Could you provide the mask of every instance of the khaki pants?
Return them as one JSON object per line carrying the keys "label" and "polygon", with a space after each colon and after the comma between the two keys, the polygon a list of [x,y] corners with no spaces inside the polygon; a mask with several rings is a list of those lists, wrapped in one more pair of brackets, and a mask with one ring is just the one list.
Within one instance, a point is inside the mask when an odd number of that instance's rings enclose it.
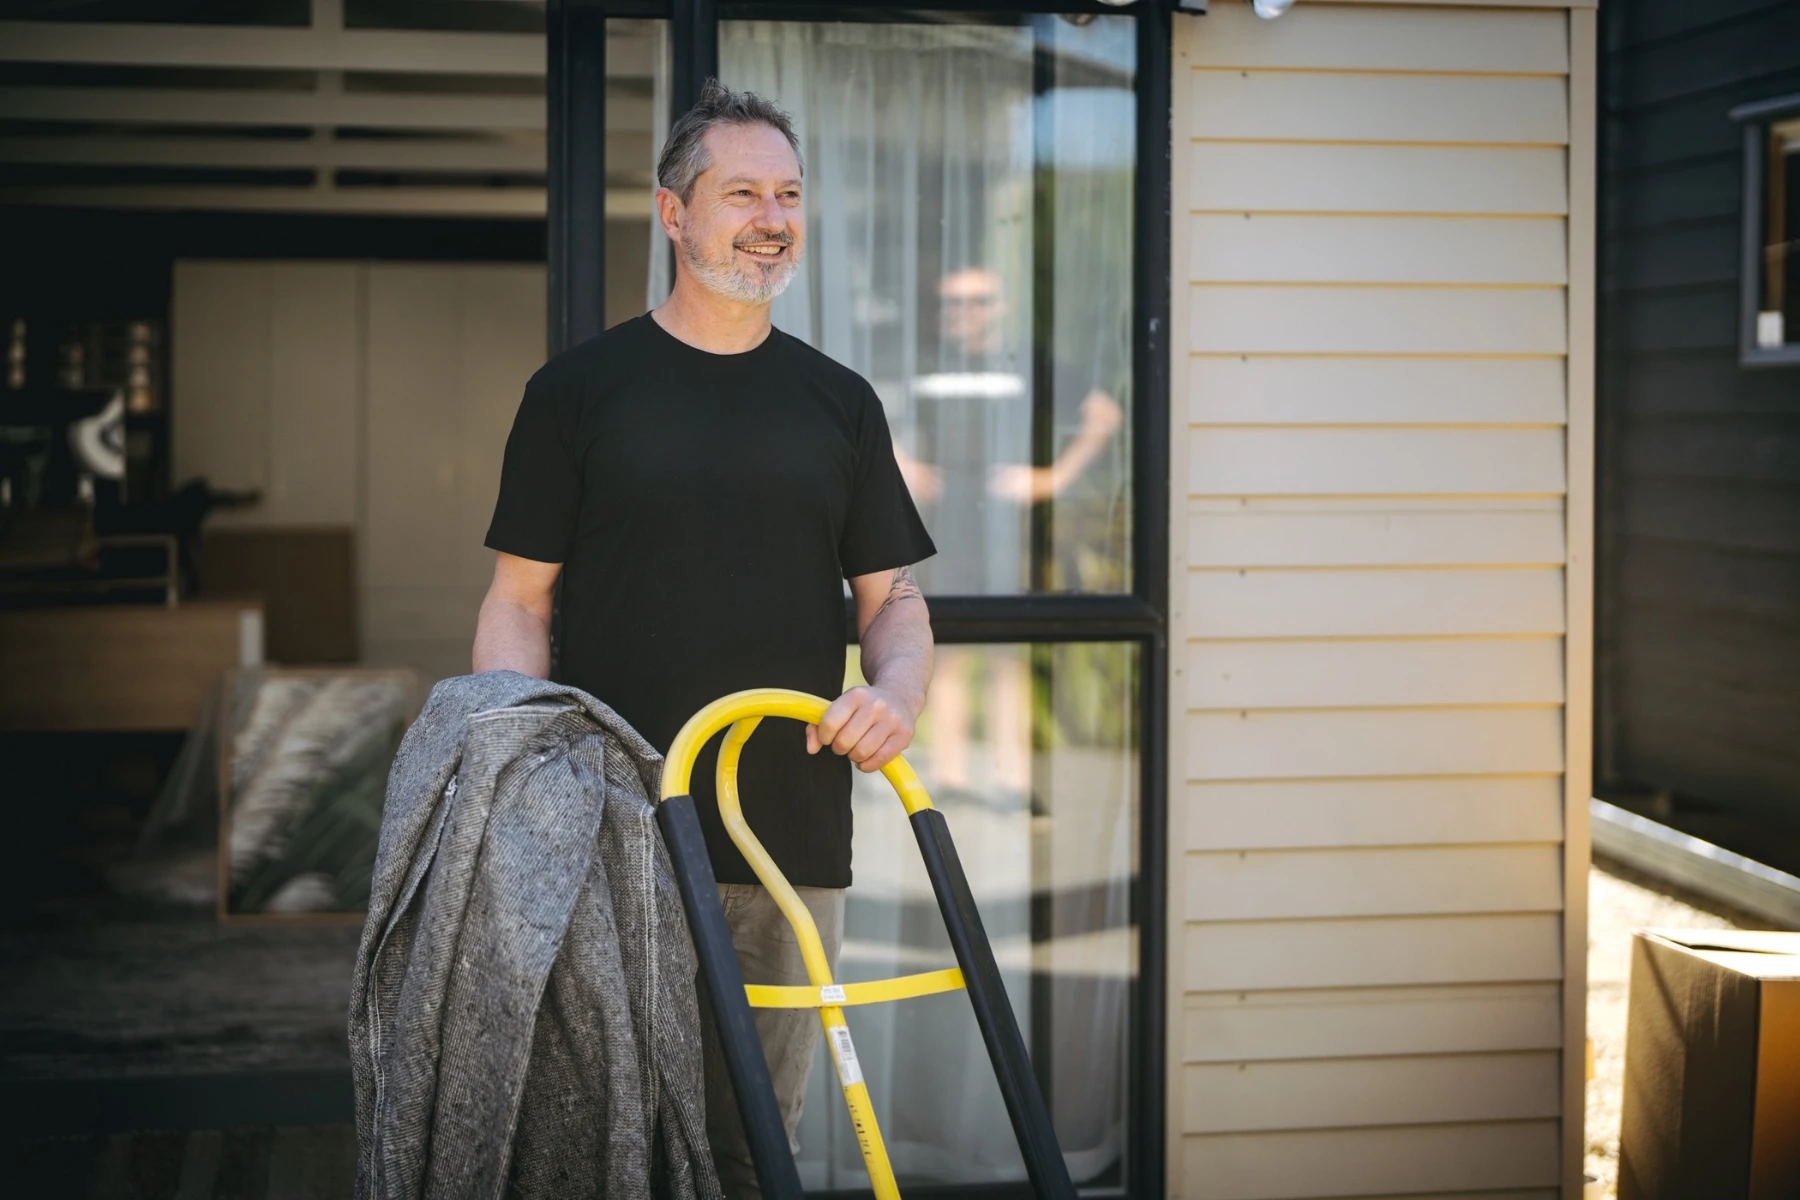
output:
{"label": "khaki pants", "polygon": [[[718,889],[745,984],[804,986],[809,982],[794,932],[766,890],[759,885],[719,884]],[[822,1029],[817,1011],[812,1009],[753,1009],[753,1014],[792,1151],[799,1152],[795,1134],[800,1120],[806,1084]],[[726,1200],[757,1200],[761,1194],[710,1011],[703,1017],[707,1129],[712,1155]],[[795,887],[815,923],[835,973],[843,932],[846,892],[842,889]]]}

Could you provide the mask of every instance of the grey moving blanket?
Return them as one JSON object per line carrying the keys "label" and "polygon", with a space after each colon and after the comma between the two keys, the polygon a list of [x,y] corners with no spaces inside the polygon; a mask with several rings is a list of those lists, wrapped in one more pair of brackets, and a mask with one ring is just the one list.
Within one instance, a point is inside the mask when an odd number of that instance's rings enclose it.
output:
{"label": "grey moving blanket", "polygon": [[610,1200],[720,1196],[704,1134],[704,1099],[694,957],[679,897],[653,817],[662,759],[623,719],[582,691],[509,672],[490,672],[440,682],[403,740],[389,779],[369,908],[352,985],[349,1029],[359,1146],[356,1195],[367,1200],[605,1197]]}

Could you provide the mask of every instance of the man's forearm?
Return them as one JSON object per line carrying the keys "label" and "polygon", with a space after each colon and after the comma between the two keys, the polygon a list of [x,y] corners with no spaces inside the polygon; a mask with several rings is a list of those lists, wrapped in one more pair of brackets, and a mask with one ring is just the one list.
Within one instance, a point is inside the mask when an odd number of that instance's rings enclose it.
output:
{"label": "man's forearm", "polygon": [[503,597],[488,596],[481,609],[473,651],[473,668],[476,673],[491,670],[510,670],[538,678],[547,678],[550,670],[549,614],[535,612]]}
{"label": "man's forearm", "polygon": [[906,701],[915,719],[923,709],[933,668],[934,650],[928,609],[909,572],[897,574],[893,592],[861,633],[861,659],[863,674],[871,685]]}

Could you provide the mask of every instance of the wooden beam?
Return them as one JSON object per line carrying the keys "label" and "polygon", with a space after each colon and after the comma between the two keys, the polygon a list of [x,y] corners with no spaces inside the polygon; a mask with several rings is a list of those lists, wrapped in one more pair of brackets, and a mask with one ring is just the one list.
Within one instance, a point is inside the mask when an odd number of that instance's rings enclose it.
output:
{"label": "wooden beam", "polygon": [[[345,93],[138,88],[94,88],[17,86],[0,88],[0,111],[12,120],[211,125],[216,126],[344,126],[373,128],[467,130],[543,130],[547,126],[544,98],[432,94]],[[607,106],[608,131],[635,132],[651,128],[650,99],[643,97],[610,97]]]}
{"label": "wooden beam", "polygon": [[[530,172],[545,169],[545,150],[541,141],[426,139],[415,140],[369,139],[324,140],[227,138],[17,137],[0,139],[0,162],[61,165],[143,166],[203,168],[283,168]],[[639,160],[648,165],[648,137],[643,142]]]}
{"label": "wooden beam", "polygon": [[[203,25],[14,21],[0,21],[0,62],[98,65],[323,70],[486,75],[543,76],[545,68],[545,44],[542,35],[520,34],[316,28],[265,28]],[[608,38],[607,77],[651,77],[654,65],[654,41],[641,35]]]}
{"label": "wooden beam", "polygon": [[[0,205],[240,211],[542,217],[546,213],[545,194],[541,189],[484,189],[375,187],[365,188],[318,188],[198,186],[61,186],[0,188]],[[648,189],[609,189],[606,194],[605,219],[648,219],[651,207]]]}

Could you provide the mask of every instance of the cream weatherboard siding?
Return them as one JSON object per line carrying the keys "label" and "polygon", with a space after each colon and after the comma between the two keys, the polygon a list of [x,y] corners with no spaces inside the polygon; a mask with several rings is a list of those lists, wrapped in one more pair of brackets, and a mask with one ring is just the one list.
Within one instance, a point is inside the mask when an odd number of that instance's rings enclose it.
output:
{"label": "cream weatherboard siding", "polygon": [[1324,3],[1304,0],[1277,22],[1258,21],[1243,3],[1215,0],[1209,16],[1175,20],[1172,458],[1169,1194],[1192,1200],[1478,1196],[1499,1200],[1579,1196],[1590,648],[1593,14],[1591,6]]}

